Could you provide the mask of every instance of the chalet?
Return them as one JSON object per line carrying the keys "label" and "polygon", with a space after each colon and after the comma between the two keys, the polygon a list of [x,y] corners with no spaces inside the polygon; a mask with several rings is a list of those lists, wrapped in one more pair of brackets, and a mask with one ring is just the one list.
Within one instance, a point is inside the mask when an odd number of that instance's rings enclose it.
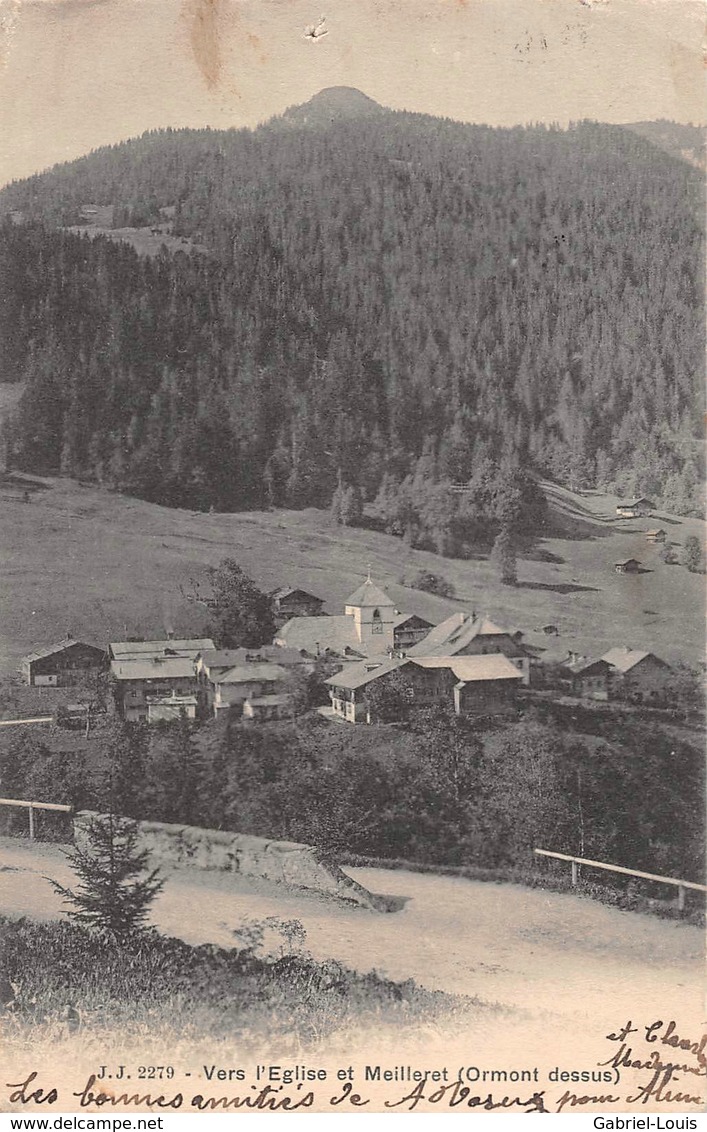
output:
{"label": "chalet", "polygon": [[36,686],[65,687],[84,685],[94,682],[107,663],[105,650],[93,645],[75,640],[70,635],[58,643],[36,650],[23,658],[20,667],[20,672],[25,683]]}
{"label": "chalet", "polygon": [[456,681],[453,688],[453,706],[456,714],[501,714],[513,709],[517,689],[526,678],[513,659],[500,653],[488,654],[461,655],[450,658],[417,658],[413,663],[420,665],[428,673],[436,667],[449,671]]}
{"label": "chalet", "polygon": [[394,651],[407,650],[425,638],[433,627],[432,623],[416,614],[407,615],[396,610],[393,623],[394,645]]}
{"label": "chalet", "polygon": [[430,631],[425,638],[409,650],[408,655],[413,658],[434,656],[443,657],[502,654],[509,658],[522,674],[524,683],[528,685],[530,678],[530,655],[522,643],[523,633],[501,627],[486,617],[462,612],[454,614]]}
{"label": "chalet", "polygon": [[619,698],[638,703],[660,703],[665,701],[669,693],[669,686],[672,676],[672,670],[668,664],[651,652],[624,647],[611,648],[601,659],[610,666],[612,692]]}
{"label": "chalet", "polygon": [[151,705],[166,698],[177,697],[197,697],[198,683],[194,658],[186,656],[159,655],[113,660],[111,664],[111,676],[115,685],[116,704],[124,719],[129,722],[145,720],[149,722],[161,717],[157,707],[150,710]]}
{"label": "chalet", "polygon": [[648,516],[655,510],[655,504],[652,500],[645,498],[641,498],[633,501],[620,504],[616,506],[616,516],[622,518],[636,518]]}
{"label": "chalet", "polygon": [[369,688],[391,681],[394,674],[402,673],[406,680],[411,708],[423,708],[445,703],[452,704],[457,714],[474,712],[493,714],[510,709],[517,688],[523,678],[522,674],[510,660],[501,654],[489,656],[436,657],[392,657],[353,664],[326,680],[334,714],[349,722],[372,722]]}
{"label": "chalet", "polygon": [[[247,663],[229,669],[219,674],[212,673],[206,686],[206,713],[215,716],[232,708],[239,708],[246,718],[258,718],[265,713],[257,711],[259,707],[266,708],[268,703],[275,704],[266,697],[279,697],[288,707],[290,700],[286,692],[287,668],[271,663]],[[246,702],[250,702],[250,707],[246,713],[245,706]]]}
{"label": "chalet", "polygon": [[615,572],[621,574],[638,574],[641,570],[641,565],[640,561],[630,557],[628,560],[617,562],[614,565]]}
{"label": "chalet", "polygon": [[604,659],[592,660],[583,657],[572,661],[565,666],[569,674],[573,694],[578,697],[602,701],[608,701],[610,697],[611,685],[611,667]]}
{"label": "chalet", "polygon": [[274,615],[283,622],[296,617],[314,617],[322,615],[322,608],[324,604],[324,600],[304,590],[290,587],[284,587],[271,594]]}
{"label": "chalet", "polygon": [[646,541],[654,544],[666,542],[667,532],[663,529],[653,529],[647,531],[645,534]]}

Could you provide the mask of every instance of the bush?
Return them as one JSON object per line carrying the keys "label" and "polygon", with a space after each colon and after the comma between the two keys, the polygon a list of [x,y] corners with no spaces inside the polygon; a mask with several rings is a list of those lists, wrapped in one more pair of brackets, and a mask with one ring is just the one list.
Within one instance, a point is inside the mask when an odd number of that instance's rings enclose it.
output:
{"label": "bush", "polygon": [[685,540],[683,547],[681,560],[683,564],[689,572],[698,573],[703,573],[705,568],[703,550],[699,539],[695,536],[688,536]]}
{"label": "bush", "polygon": [[440,575],[424,570],[420,570],[409,583],[403,583],[413,588],[447,598],[453,598],[455,595],[455,586]]}

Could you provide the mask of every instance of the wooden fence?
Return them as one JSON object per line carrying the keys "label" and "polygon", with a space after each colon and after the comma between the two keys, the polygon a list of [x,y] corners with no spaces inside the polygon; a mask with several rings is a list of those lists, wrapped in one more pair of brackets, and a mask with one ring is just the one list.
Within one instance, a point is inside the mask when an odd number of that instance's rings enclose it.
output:
{"label": "wooden fence", "polygon": [[24,808],[28,809],[29,821],[29,836],[31,840],[35,840],[35,810],[59,811],[68,813],[72,813],[72,807],[68,805],[11,799],[0,798],[0,805]]}
{"label": "wooden fence", "polygon": [[670,885],[678,888],[678,909],[683,912],[685,905],[685,893],[687,889],[707,892],[707,886],[684,880],[649,873],[620,866],[605,863],[542,849],[534,849],[534,853],[538,856],[571,862],[571,881],[573,888],[577,885],[579,877],[578,866],[582,865],[598,869],[630,876]]}

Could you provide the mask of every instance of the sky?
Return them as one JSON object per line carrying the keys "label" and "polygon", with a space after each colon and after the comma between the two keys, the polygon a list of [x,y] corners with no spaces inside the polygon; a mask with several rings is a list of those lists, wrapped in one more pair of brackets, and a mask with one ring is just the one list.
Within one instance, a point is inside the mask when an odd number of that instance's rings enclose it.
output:
{"label": "sky", "polygon": [[[332,85],[352,85],[387,106],[494,125],[595,119],[614,123],[663,118],[696,124],[704,120],[707,104],[702,56],[704,5],[696,0],[0,0],[0,185],[150,129],[168,126],[250,127]],[[320,25],[316,39],[306,31]]]}

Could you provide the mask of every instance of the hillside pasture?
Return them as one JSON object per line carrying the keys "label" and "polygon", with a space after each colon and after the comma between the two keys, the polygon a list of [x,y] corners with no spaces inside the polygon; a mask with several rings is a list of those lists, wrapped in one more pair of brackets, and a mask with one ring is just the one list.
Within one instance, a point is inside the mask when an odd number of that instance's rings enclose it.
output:
{"label": "hillside pasture", "polygon": [[[660,547],[646,543],[645,531],[660,524],[677,546],[690,534],[705,535],[701,520],[659,514],[643,520],[616,521],[614,497],[593,493],[580,496],[552,485],[545,485],[550,506],[547,538],[540,532],[519,557],[518,586],[503,586],[485,555],[464,562],[409,548],[401,539],[366,529],[334,527],[327,513],[313,510],[219,514],[170,509],[66,479],[32,477],[32,485],[44,485],[25,501],[17,476],[0,486],[0,521],[2,525],[0,615],[0,675],[13,672],[20,658],[36,646],[63,638],[68,632],[99,644],[129,636],[202,635],[209,619],[205,607],[187,599],[190,579],[226,557],[233,557],[266,591],[288,583],[324,597],[326,613],[341,613],[344,600],[365,578],[369,564],[373,578],[387,588],[399,609],[420,614],[436,624],[457,609],[482,611],[549,647],[599,655],[615,644],[651,649],[670,661],[697,662],[703,655],[704,577],[660,560]],[[420,569],[438,573],[455,586],[456,600],[443,598],[400,585],[399,578],[412,578]],[[636,575],[617,575],[613,563],[629,557],[640,558],[646,572]],[[547,639],[540,631],[545,624],[557,625],[558,635]]]}

